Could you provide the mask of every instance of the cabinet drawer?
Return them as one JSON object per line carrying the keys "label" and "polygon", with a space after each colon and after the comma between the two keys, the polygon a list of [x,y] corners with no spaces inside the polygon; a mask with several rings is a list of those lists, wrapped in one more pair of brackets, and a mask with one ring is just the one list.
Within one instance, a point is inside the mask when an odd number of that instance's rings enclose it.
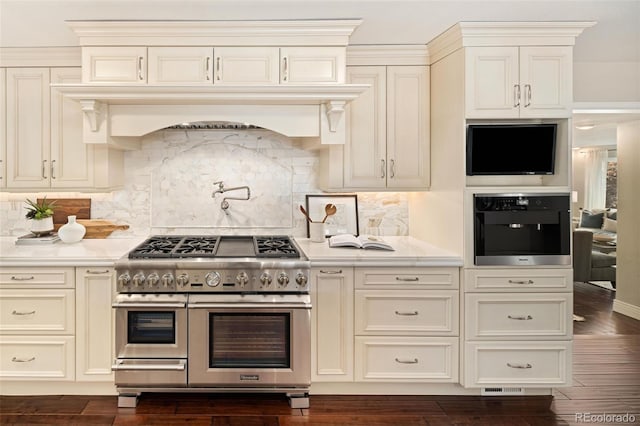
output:
{"label": "cabinet drawer", "polygon": [[360,290],[355,293],[355,320],[356,334],[379,335],[393,333],[404,335],[423,335],[427,334],[458,335],[458,321],[459,313],[458,292],[437,290],[429,291],[400,292],[383,290],[377,291],[364,291]]}
{"label": "cabinet drawer", "polygon": [[540,290],[547,292],[558,291],[558,292],[571,291],[573,286],[573,269],[470,269],[465,271],[464,279],[465,283],[465,289],[468,291],[519,291],[528,292]]}
{"label": "cabinet drawer", "polygon": [[18,288],[22,289],[29,288],[74,288],[75,284],[75,275],[74,268],[3,268],[0,272],[0,287],[7,288]]}
{"label": "cabinet drawer", "polygon": [[430,338],[416,337],[403,338],[397,337],[356,337],[355,352],[355,359],[358,360],[356,372],[356,381],[370,381],[419,382],[458,382],[458,339],[453,337]]}
{"label": "cabinet drawer", "polygon": [[535,339],[570,339],[572,332],[572,314],[573,298],[571,293],[541,293],[481,294],[466,294],[465,315],[465,327],[466,339],[497,339],[502,338],[526,340]]}
{"label": "cabinet drawer", "polygon": [[428,288],[457,289],[459,285],[459,272],[458,268],[368,268],[362,269],[356,268],[356,288],[384,288],[403,289]]}
{"label": "cabinet drawer", "polygon": [[75,305],[74,290],[32,290],[2,289],[0,293],[0,334],[74,334],[74,315]]}
{"label": "cabinet drawer", "polygon": [[536,387],[544,387],[570,385],[571,380],[572,342],[515,342],[511,343],[505,342],[466,343],[465,360],[465,378],[464,383],[466,387],[500,386],[505,385]]}
{"label": "cabinet drawer", "polygon": [[15,336],[3,336],[0,340],[0,378],[7,380],[55,380],[70,381],[74,380],[74,367],[75,363],[74,340],[73,336],[31,336],[27,337]]}

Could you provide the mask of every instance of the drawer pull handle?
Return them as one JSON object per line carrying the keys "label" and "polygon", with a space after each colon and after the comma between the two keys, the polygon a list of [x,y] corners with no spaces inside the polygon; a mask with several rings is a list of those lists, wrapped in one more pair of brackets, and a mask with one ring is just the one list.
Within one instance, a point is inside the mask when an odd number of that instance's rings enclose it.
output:
{"label": "drawer pull handle", "polygon": [[394,358],[397,363],[406,364],[416,364],[418,363],[418,359],[416,358],[406,360],[402,360],[398,358]]}
{"label": "drawer pull handle", "polygon": [[419,281],[419,277],[412,277],[408,278],[404,277],[396,277],[396,280],[399,281],[411,282],[415,282]]}
{"label": "drawer pull handle", "polygon": [[530,315],[508,315],[508,318],[514,320],[531,320],[534,318]]}
{"label": "drawer pull handle", "polygon": [[14,310],[12,311],[12,315],[19,316],[33,315],[37,312],[35,310],[27,312],[25,311],[21,312]]}
{"label": "drawer pull handle", "polygon": [[13,357],[11,360],[12,362],[19,363],[31,362],[35,360],[36,359],[35,357],[27,358],[21,358]]}
{"label": "drawer pull handle", "polygon": [[97,270],[99,271],[93,270],[86,270],[86,273],[89,274],[105,274],[109,273],[109,270]]}
{"label": "drawer pull handle", "polygon": [[395,311],[395,314],[399,316],[416,316],[420,313],[418,311],[406,312]]}
{"label": "drawer pull handle", "polygon": [[327,274],[341,274],[342,272],[342,270],[320,270],[320,273]]}
{"label": "drawer pull handle", "polygon": [[35,277],[34,276],[24,277],[19,277],[13,276],[12,275],[11,280],[18,281],[26,281],[35,279]]}
{"label": "drawer pull handle", "polygon": [[532,365],[528,363],[524,364],[517,364],[507,363],[507,366],[511,368],[518,369],[531,369],[532,367]]}
{"label": "drawer pull handle", "polygon": [[534,281],[529,279],[530,280],[513,280],[509,279],[508,282],[508,283],[513,284],[522,284],[529,285],[534,283]]}

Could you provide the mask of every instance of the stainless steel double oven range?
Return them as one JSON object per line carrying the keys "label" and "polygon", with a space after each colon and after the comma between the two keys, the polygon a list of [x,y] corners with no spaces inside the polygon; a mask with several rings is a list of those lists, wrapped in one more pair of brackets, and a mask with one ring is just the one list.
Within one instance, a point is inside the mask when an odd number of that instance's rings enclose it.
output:
{"label": "stainless steel double oven range", "polygon": [[286,393],[293,408],[305,408],[309,406],[308,392],[310,384],[310,327],[309,262],[294,240],[286,236],[152,236],[116,262],[118,294],[113,304],[116,316],[116,359],[113,367],[121,407],[134,407],[141,392],[199,391],[204,392],[277,392]]}

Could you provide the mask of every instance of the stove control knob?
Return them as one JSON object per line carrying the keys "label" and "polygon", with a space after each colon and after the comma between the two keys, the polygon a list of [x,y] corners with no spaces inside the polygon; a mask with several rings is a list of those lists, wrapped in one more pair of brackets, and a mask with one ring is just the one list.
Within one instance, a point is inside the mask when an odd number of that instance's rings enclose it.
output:
{"label": "stove control knob", "polygon": [[205,275],[205,283],[210,287],[216,287],[220,284],[221,280],[221,275],[217,272],[210,272]]}
{"label": "stove control knob", "polygon": [[172,274],[170,273],[166,273],[162,275],[161,282],[164,287],[169,287],[173,286],[174,280],[174,278]]}
{"label": "stove control knob", "polygon": [[281,272],[279,275],[277,280],[278,282],[279,287],[285,287],[287,286],[289,282],[289,278],[287,274],[285,272]]}
{"label": "stove control knob", "polygon": [[127,273],[122,273],[118,278],[118,286],[121,287],[127,287],[130,285],[131,279],[130,275]]}
{"label": "stove control knob", "polygon": [[134,274],[132,281],[134,286],[137,287],[141,286],[143,285],[145,281],[145,277],[143,273],[141,272]]}
{"label": "stove control knob", "polygon": [[261,286],[264,287],[268,287],[272,281],[272,278],[269,273],[265,272],[261,274],[260,278]]}
{"label": "stove control knob", "polygon": [[303,287],[307,284],[307,277],[303,273],[299,272],[296,277],[296,282],[298,286]]}
{"label": "stove control knob", "polygon": [[236,276],[236,280],[238,284],[241,288],[245,286],[248,283],[249,279],[249,278],[246,272],[241,272]]}
{"label": "stove control knob", "polygon": [[184,273],[183,273],[177,277],[176,280],[178,286],[182,287],[186,286],[189,282],[189,278],[188,274]]}
{"label": "stove control knob", "polygon": [[153,287],[159,284],[160,279],[157,273],[152,273],[150,274],[149,274],[146,280],[149,286],[149,287]]}

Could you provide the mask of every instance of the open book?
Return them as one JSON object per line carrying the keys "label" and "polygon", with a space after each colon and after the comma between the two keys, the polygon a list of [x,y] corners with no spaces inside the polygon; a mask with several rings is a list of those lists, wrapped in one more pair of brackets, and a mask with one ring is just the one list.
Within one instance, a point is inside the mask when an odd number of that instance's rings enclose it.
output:
{"label": "open book", "polygon": [[336,235],[329,238],[329,247],[351,247],[367,249],[381,249],[394,251],[393,247],[379,237],[363,235],[358,237],[348,234],[339,234],[341,235]]}

